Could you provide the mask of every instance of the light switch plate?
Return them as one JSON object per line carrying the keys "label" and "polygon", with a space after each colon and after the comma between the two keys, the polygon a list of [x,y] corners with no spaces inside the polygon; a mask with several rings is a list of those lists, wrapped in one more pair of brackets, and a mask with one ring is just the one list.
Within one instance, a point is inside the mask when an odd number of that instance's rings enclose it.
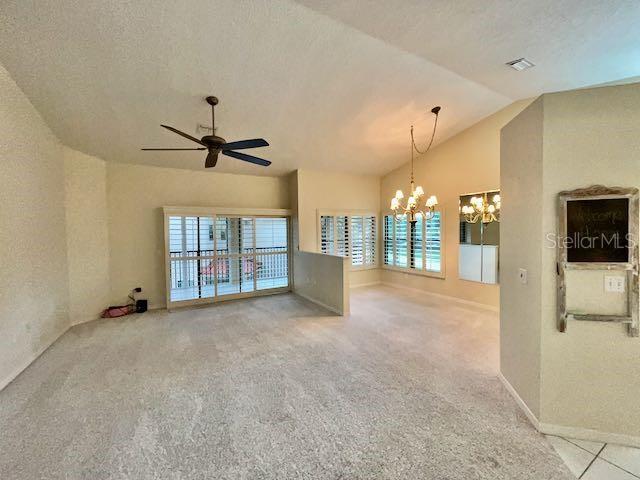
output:
{"label": "light switch plate", "polygon": [[520,268],[519,271],[519,275],[520,283],[523,284],[527,284],[527,273],[528,273],[526,269]]}
{"label": "light switch plate", "polygon": [[604,288],[605,292],[620,293],[625,293],[625,286],[626,280],[624,276],[618,276],[604,275]]}

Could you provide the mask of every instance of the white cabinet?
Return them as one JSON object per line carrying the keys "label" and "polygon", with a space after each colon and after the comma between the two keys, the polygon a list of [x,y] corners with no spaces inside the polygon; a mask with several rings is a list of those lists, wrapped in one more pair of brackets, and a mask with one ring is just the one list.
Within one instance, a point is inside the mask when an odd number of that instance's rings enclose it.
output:
{"label": "white cabinet", "polygon": [[459,278],[479,282],[490,284],[494,284],[498,283],[498,245],[492,245],[460,244],[458,261],[459,269]]}

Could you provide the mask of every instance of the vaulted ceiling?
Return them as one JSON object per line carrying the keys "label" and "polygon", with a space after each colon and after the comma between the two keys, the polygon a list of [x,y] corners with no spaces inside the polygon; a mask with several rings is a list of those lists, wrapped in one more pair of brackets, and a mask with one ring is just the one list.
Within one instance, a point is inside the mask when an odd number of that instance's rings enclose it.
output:
{"label": "vaulted ceiling", "polygon": [[[217,133],[229,141],[264,136],[272,146],[253,151],[273,161],[272,167],[264,168],[222,157],[216,171],[280,176],[298,167],[382,175],[407,161],[409,153],[409,126],[414,123],[420,142],[430,133],[432,115],[427,111],[434,105],[442,105],[437,141],[442,141],[513,101],[547,92],[603,83],[640,74],[640,3],[635,0],[601,0],[457,1],[389,0],[382,2],[359,0],[218,0],[138,0],[131,2],[96,0],[4,0],[0,6],[0,60],[65,145],[110,161],[199,169],[203,168],[204,152],[140,152],[142,146],[189,147],[189,142],[159,127],[164,122],[198,137],[207,134],[196,126],[210,123],[210,112],[203,98],[211,93],[221,99],[216,111]],[[506,67],[504,62],[524,56],[537,66],[520,73]]]}

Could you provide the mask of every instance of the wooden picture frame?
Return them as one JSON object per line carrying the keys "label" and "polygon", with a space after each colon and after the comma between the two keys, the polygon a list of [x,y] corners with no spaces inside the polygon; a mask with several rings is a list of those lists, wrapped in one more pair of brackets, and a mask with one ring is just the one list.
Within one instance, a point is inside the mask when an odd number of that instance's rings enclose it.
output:
{"label": "wooden picture frame", "polygon": [[[615,322],[627,324],[629,335],[635,337],[640,336],[639,311],[639,263],[638,248],[640,212],[639,202],[640,197],[638,188],[607,187],[600,185],[595,185],[590,187],[568,191],[563,191],[558,194],[558,230],[557,253],[557,327],[560,332],[566,332],[568,320]],[[608,250],[601,247],[597,252],[583,252],[579,255],[571,255],[575,258],[592,258],[592,261],[569,261],[569,249],[565,241],[568,237],[568,210],[581,210],[571,208],[571,202],[580,202],[585,205],[584,200],[600,201],[601,208],[605,201],[627,199],[628,209],[626,217],[618,216],[618,220],[624,218],[627,222],[626,237],[623,247],[618,245]],[[627,311],[626,315],[610,315],[575,313],[567,310],[565,274],[566,270],[589,270],[624,271],[626,275]],[[620,253],[621,248],[627,248],[626,261],[620,261],[626,259]],[[623,204],[619,202],[610,203],[618,208]],[[608,229],[615,222],[609,220]],[[619,220],[616,228],[621,228]],[[575,221],[572,225],[575,231]],[[587,219],[594,220],[595,216]],[[580,221],[587,221],[583,217]]]}

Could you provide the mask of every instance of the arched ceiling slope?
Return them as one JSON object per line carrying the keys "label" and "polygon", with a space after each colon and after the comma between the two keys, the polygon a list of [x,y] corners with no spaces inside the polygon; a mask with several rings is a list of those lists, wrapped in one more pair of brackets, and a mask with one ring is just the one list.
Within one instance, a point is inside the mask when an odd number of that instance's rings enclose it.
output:
{"label": "arched ceiling slope", "polygon": [[[542,5],[540,13],[515,1],[515,11],[494,0],[481,10],[470,0],[459,2],[390,0],[386,2],[332,1],[144,0],[121,2],[98,0],[5,0],[0,7],[0,60],[65,145],[109,161],[195,169],[203,168],[204,152],[140,152],[141,146],[188,147],[191,143],[159,127],[162,122],[199,137],[196,125],[210,123],[210,112],[203,96],[214,94],[221,99],[216,111],[217,133],[229,141],[264,136],[272,145],[252,152],[273,161],[272,167],[262,168],[222,156],[216,171],[278,176],[299,168],[383,175],[409,160],[409,126],[414,123],[420,142],[429,135],[432,117],[428,109],[437,104],[443,107],[436,141],[440,142],[517,99],[552,89],[564,89],[639,74],[614,62],[592,66],[551,72],[544,62],[566,60],[570,52],[582,55],[596,39],[609,38],[612,29],[603,18],[592,20],[591,15],[612,15],[623,32],[605,44],[622,61],[639,47],[626,45],[638,32],[629,30],[626,14],[637,14],[637,2],[541,1],[526,3]],[[503,62],[529,53],[542,64],[520,74],[505,67]],[[522,47],[533,24],[515,15],[511,33],[504,30],[507,19],[517,13],[535,15],[532,49]],[[554,49],[544,49],[541,27],[549,16],[565,15],[552,23]],[[570,4],[588,4],[589,21],[569,17]],[[592,29],[582,39],[567,40],[583,27]],[[597,7],[607,2],[620,6],[616,10]]]}

